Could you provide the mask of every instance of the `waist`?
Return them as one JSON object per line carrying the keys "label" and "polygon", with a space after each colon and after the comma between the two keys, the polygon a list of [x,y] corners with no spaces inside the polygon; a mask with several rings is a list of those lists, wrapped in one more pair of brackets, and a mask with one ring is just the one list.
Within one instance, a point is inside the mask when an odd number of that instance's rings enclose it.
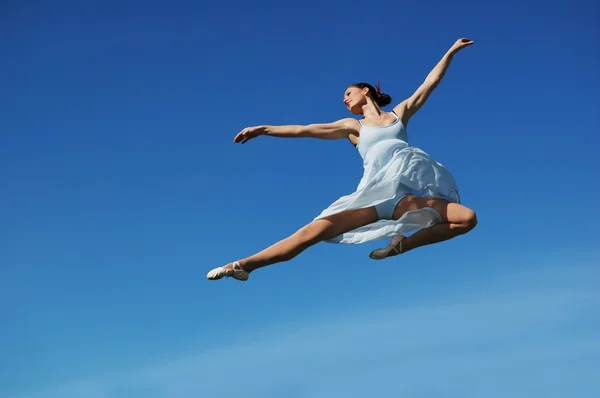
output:
{"label": "waist", "polygon": [[397,138],[392,138],[388,139],[382,140],[374,144],[361,153],[363,158],[366,162],[369,159],[391,156],[398,150],[401,150],[409,147],[408,142]]}

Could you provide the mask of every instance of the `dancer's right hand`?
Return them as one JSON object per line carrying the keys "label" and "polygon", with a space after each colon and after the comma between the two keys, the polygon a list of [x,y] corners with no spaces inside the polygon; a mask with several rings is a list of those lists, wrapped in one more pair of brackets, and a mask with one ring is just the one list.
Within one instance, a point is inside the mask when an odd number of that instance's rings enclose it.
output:
{"label": "dancer's right hand", "polygon": [[245,128],[234,137],[234,143],[240,143],[244,144],[251,139],[263,134],[265,132],[265,128],[262,126],[256,126],[250,127]]}

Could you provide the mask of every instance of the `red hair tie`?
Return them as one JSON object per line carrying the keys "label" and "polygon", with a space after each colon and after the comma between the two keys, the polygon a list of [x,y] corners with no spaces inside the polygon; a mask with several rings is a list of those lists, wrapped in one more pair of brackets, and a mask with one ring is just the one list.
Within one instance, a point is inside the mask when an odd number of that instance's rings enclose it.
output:
{"label": "red hair tie", "polygon": [[379,97],[381,96],[380,87],[380,83],[379,81],[376,87],[377,96]]}

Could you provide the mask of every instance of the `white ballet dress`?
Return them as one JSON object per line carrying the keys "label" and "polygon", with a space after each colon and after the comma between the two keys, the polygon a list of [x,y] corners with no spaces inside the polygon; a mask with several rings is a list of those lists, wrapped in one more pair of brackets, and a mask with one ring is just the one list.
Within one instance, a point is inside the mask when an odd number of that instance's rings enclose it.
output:
{"label": "white ballet dress", "polygon": [[396,122],[386,126],[367,126],[360,122],[361,126],[357,148],[363,160],[364,173],[354,193],[339,198],[320,214],[315,220],[345,211],[375,206],[379,216],[377,221],[344,233],[328,240],[329,243],[358,244],[370,241],[389,238],[401,234],[405,234],[429,227],[443,220],[435,209],[429,207],[406,212],[399,220],[391,220],[391,214],[397,203],[407,194],[422,197],[433,197],[445,199],[452,202],[460,203],[458,187],[450,171],[421,149],[409,145],[407,132],[400,118],[393,112]]}

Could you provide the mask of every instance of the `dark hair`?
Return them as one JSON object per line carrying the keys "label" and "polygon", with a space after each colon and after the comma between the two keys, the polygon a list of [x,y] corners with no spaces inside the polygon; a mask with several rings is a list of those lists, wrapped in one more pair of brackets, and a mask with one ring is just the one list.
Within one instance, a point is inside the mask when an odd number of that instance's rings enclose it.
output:
{"label": "dark hair", "polygon": [[351,85],[350,87],[356,87],[360,89],[367,88],[369,89],[369,95],[372,99],[374,101],[380,106],[385,106],[391,103],[392,99],[390,95],[381,92],[371,85],[367,83],[362,82],[360,83],[356,83]]}

